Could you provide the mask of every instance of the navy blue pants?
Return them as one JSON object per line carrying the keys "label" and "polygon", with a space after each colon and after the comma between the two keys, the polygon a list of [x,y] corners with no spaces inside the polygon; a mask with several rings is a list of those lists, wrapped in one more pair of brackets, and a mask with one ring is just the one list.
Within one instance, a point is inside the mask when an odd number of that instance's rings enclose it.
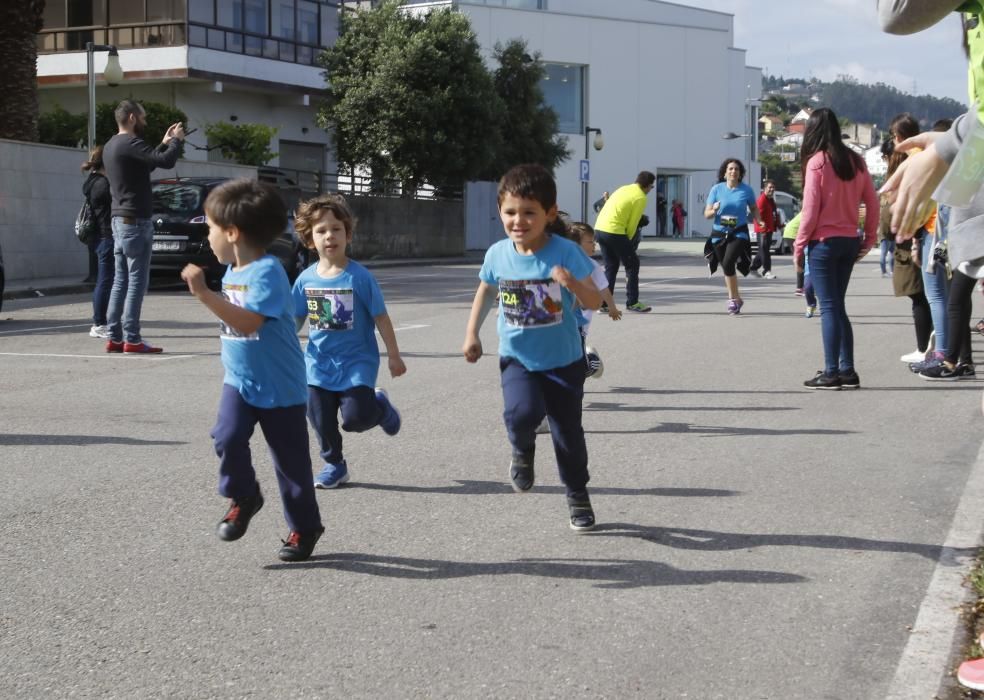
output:
{"label": "navy blue pants", "polygon": [[339,430],[338,415],[340,411],[342,419],[341,428],[347,432],[364,432],[378,425],[385,413],[376,398],[374,388],[365,386],[357,386],[341,392],[330,391],[316,386],[309,386],[308,411],[308,419],[319,440],[321,458],[328,464],[340,465],[344,460],[342,448],[342,436]]}
{"label": "navy blue pants", "polygon": [[636,251],[640,238],[638,234],[633,242],[625,235],[612,234],[601,231],[596,231],[595,238],[601,249],[609,291],[614,294],[615,284],[620,265],[624,265],[626,277],[626,304],[631,305],[637,303],[639,299],[639,280],[640,260]]}
{"label": "navy blue pants", "polygon": [[517,360],[509,357],[500,357],[501,380],[504,402],[504,419],[509,440],[515,452],[529,453],[535,450],[536,430],[546,414],[549,421],[555,454],[561,480],[569,492],[583,490],[589,481],[588,458],[582,422],[583,387],[585,379],[585,364],[582,358],[564,367],[541,371],[530,371]]}
{"label": "navy blue pants", "polygon": [[256,474],[252,462],[249,442],[257,423],[259,423],[272,457],[287,523],[291,530],[303,533],[315,531],[322,526],[314,488],[304,405],[263,409],[252,406],[245,401],[235,387],[223,384],[216,423],[211,433],[219,460],[219,494],[235,500],[255,495],[257,487]]}

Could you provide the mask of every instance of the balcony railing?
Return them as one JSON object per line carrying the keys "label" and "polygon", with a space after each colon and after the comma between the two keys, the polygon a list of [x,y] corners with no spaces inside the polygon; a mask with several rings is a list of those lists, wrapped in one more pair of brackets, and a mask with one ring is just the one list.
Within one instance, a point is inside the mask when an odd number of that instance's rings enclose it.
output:
{"label": "balcony railing", "polygon": [[140,23],[123,25],[74,27],[70,29],[42,30],[37,37],[38,54],[43,54],[74,51],[84,51],[88,41],[98,44],[110,44],[123,48],[178,46],[186,44],[186,27],[184,22]]}

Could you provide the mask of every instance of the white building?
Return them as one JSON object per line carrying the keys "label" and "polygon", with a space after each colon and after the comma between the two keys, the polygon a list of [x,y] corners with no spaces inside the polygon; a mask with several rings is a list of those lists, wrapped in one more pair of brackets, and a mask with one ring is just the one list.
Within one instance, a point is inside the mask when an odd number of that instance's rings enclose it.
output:
{"label": "white building", "polygon": [[[311,171],[333,170],[327,133],[315,124],[316,101],[325,88],[323,70],[315,65],[315,58],[322,48],[333,44],[338,34],[338,3],[321,0],[144,0],[121,2],[102,0],[46,0],[43,31],[38,36],[38,80],[42,113],[57,104],[74,113],[87,113],[85,42],[117,45],[125,82],[111,88],[98,79],[96,101],[114,103],[128,97],[164,103],[181,109],[188,116],[188,126],[199,130],[188,138],[188,143],[206,147],[205,124],[214,122],[262,123],[279,128],[270,150],[280,154],[272,163],[281,167]],[[186,160],[222,160],[220,152],[185,148]],[[98,77],[106,63],[107,53],[96,53],[95,68]]]}
{"label": "white building", "polygon": [[[758,191],[761,173],[754,154],[757,141],[757,102],[761,95],[762,69],[746,65],[745,51],[734,46],[733,15],[652,0],[485,0],[445,0],[409,3],[430,7],[451,5],[467,15],[491,64],[494,45],[515,38],[525,39],[531,52],[539,52],[549,75],[543,86],[548,101],[560,115],[561,130],[574,153],[557,171],[560,208],[579,218],[582,210],[580,160],[591,160],[587,202],[593,202],[605,192],[632,182],[641,169],[658,174],[657,186],[668,202],[679,198],[688,212],[687,233],[709,234],[710,224],[702,215],[703,203],[724,157],[739,157],[750,168],[745,180]],[[595,136],[585,132],[588,127],[603,130],[604,148],[599,152],[587,145]],[[647,214],[653,222],[643,233],[656,234],[656,197],[651,194]],[[728,131],[739,136],[731,140],[721,138]],[[594,223],[594,213],[589,210],[588,221]]]}

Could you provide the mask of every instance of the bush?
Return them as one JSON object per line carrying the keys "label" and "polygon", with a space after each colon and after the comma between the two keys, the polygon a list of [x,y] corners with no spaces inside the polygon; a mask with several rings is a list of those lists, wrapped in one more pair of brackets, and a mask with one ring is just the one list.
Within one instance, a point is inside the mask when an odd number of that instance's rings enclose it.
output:
{"label": "bush", "polygon": [[278,130],[263,124],[253,124],[247,123],[234,125],[226,122],[218,122],[205,125],[205,131],[209,144],[209,148],[219,148],[223,156],[243,165],[254,166],[264,166],[278,154],[269,150],[270,143]]}

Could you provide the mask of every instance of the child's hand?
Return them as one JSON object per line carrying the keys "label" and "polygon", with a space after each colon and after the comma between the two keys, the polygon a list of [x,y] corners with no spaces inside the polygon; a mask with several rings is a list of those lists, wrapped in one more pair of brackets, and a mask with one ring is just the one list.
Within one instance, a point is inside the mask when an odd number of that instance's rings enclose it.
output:
{"label": "child's hand", "polygon": [[482,343],[478,337],[474,336],[475,337],[466,337],[462,350],[465,358],[470,363],[474,363],[479,360],[483,353]]}
{"label": "child's hand", "polygon": [[622,315],[621,310],[617,308],[614,304],[608,306],[608,314],[611,319],[617,321],[621,319]]}
{"label": "child's hand", "polygon": [[405,364],[400,356],[397,355],[388,357],[388,364],[391,377],[395,378],[401,376],[406,373],[406,368]]}
{"label": "child's hand", "polygon": [[574,279],[573,275],[565,268],[561,266],[554,266],[551,271],[551,275],[552,279],[567,289]]}
{"label": "child's hand", "polygon": [[182,280],[187,283],[189,291],[197,297],[208,291],[204,270],[199,266],[192,264],[187,264],[180,274]]}

